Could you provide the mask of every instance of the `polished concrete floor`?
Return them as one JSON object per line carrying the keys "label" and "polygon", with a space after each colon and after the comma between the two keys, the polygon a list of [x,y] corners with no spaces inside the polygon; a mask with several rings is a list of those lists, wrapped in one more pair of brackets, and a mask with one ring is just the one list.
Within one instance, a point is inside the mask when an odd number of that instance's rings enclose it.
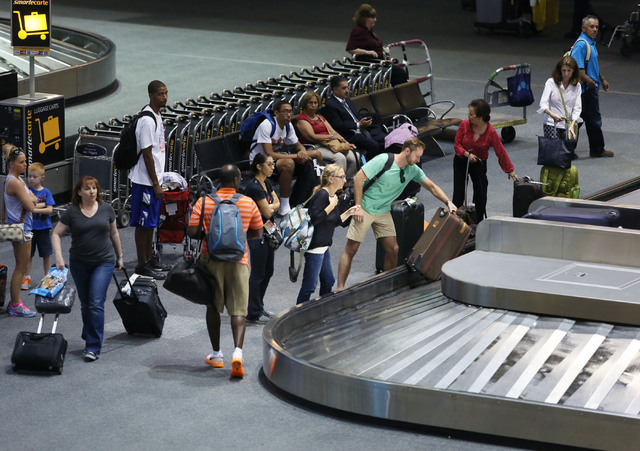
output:
{"label": "polished concrete floor", "polygon": [[[64,375],[54,377],[13,374],[9,361],[16,332],[36,328],[37,320],[0,317],[0,381],[0,411],[4,420],[0,429],[0,449],[62,448],[67,449],[205,449],[218,448],[297,449],[303,446],[315,449],[475,449],[500,447],[531,448],[539,445],[446,430],[407,427],[329,411],[297,401],[270,387],[261,374],[262,326],[248,326],[244,349],[247,376],[241,381],[228,381],[229,369],[214,370],[203,364],[210,351],[204,321],[204,310],[160,290],[169,315],[161,340],[127,337],[111,301],[107,302],[105,346],[100,360],[90,365],[81,361],[80,308],[60,320],[59,330],[70,341]],[[146,85],[152,79],[162,79],[169,88],[170,101],[184,100],[342,57],[353,13],[359,2],[328,1],[317,4],[283,2],[266,6],[263,2],[144,2],[114,0],[106,4],[73,0],[58,0],[53,6],[53,25],[84,29],[107,37],[117,43],[118,88],[100,98],[69,107],[66,112],[67,136],[75,134],[78,127],[136,111],[147,102]],[[555,61],[573,42],[562,37],[569,27],[571,10],[563,1],[559,24],[529,38],[506,34],[474,33],[474,13],[462,10],[458,1],[401,1],[375,3],[378,13],[377,32],[387,42],[414,38],[425,40],[431,53],[437,100],[451,99],[463,108],[471,99],[481,97],[488,77],[498,67],[527,61],[532,67],[533,90],[538,98]],[[618,41],[609,49],[600,47],[601,70],[611,84],[611,91],[600,96],[607,147],[617,153],[614,159],[589,159],[585,138],[579,142],[577,166],[584,195],[638,175],[640,56],[620,57]],[[541,118],[532,106],[527,110],[528,124],[517,126],[517,139],[506,146],[518,175],[538,176],[536,135],[541,134]],[[276,271],[267,293],[266,307],[280,312],[294,305],[299,284],[290,284],[287,276],[288,254],[277,252]],[[489,215],[510,214],[512,187],[493,156],[489,158]],[[451,196],[452,134],[438,138],[447,156],[424,164],[425,173]],[[370,234],[354,261],[349,284],[373,275],[374,243]],[[592,1],[593,6],[613,25],[624,22],[637,2]],[[128,267],[135,265],[133,232],[125,228],[121,232]],[[335,268],[345,242],[344,230],[337,230],[331,253]],[[419,194],[428,220],[439,205],[428,193]],[[229,325],[223,324],[222,343],[228,365],[232,349]],[[11,248],[7,243],[0,244],[0,262],[14,269]],[[177,259],[182,249],[166,249],[167,260]],[[38,259],[32,272],[36,278],[43,274]],[[0,7],[0,16],[9,17],[7,5]],[[33,306],[33,297],[28,297],[25,304]],[[107,299],[116,292],[112,284]]]}

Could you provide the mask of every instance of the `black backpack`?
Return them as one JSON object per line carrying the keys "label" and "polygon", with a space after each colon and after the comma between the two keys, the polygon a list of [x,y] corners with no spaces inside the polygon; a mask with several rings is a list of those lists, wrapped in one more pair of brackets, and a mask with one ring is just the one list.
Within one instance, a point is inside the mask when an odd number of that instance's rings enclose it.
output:
{"label": "black backpack", "polygon": [[120,142],[116,147],[113,154],[113,162],[116,169],[121,170],[130,170],[136,165],[140,157],[141,151],[137,150],[136,130],[139,119],[144,116],[151,117],[153,120],[155,125],[157,126],[157,121],[155,115],[149,110],[143,111],[135,115],[130,122],[126,124],[120,133]]}

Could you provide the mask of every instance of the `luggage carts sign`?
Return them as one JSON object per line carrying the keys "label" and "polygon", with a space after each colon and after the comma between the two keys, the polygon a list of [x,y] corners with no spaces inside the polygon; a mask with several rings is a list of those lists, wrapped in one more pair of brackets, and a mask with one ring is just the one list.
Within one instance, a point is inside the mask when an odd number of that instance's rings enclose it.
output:
{"label": "luggage carts sign", "polygon": [[11,15],[12,44],[14,51],[14,55],[29,56],[47,56],[50,54],[51,36],[51,0],[11,0],[11,5],[12,17]]}

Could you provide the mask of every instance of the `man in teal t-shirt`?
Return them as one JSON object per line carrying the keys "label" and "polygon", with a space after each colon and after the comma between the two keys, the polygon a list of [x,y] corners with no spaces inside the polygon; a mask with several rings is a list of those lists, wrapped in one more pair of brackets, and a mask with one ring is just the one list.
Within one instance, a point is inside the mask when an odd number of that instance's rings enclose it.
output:
{"label": "man in teal t-shirt", "polygon": [[425,146],[423,142],[417,138],[408,138],[403,145],[402,151],[394,156],[394,161],[391,167],[382,174],[367,190],[363,196],[363,183],[368,179],[376,176],[384,167],[388,159],[387,154],[378,155],[362,167],[354,178],[354,192],[355,204],[358,208],[354,214],[347,235],[347,244],[339,262],[338,273],[338,289],[343,289],[350,270],[352,261],[370,226],[373,230],[375,238],[380,241],[385,251],[384,271],[396,267],[398,247],[393,219],[390,212],[391,204],[402,192],[407,184],[413,180],[432,193],[436,198],[445,203],[450,211],[454,212],[456,208],[441,189],[426,176],[420,167],[416,165],[421,159]]}

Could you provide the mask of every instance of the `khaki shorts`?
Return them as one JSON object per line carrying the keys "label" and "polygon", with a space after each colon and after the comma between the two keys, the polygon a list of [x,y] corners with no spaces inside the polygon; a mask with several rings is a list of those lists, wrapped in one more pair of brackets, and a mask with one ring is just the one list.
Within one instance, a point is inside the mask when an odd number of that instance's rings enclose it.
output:
{"label": "khaki shorts", "polygon": [[210,259],[206,253],[200,257],[203,264],[212,275],[216,283],[212,304],[218,313],[223,313],[225,305],[229,316],[246,316],[248,312],[249,278],[249,269],[247,265],[234,262],[221,262]]}
{"label": "khaki shorts", "polygon": [[363,222],[358,222],[352,218],[347,234],[347,238],[357,242],[361,242],[364,240],[367,230],[371,227],[374,233],[374,236],[376,240],[383,237],[392,236],[396,236],[396,233],[392,217],[390,211],[378,215],[374,215],[369,213],[363,209],[364,217]]}

